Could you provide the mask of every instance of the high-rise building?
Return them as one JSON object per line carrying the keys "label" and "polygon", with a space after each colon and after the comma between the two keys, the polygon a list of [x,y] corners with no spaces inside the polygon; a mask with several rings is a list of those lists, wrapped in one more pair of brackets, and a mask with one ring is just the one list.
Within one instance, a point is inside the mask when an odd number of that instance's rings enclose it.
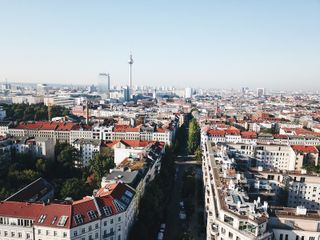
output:
{"label": "high-rise building", "polygon": [[257,96],[259,97],[263,97],[265,94],[265,88],[257,88]]}
{"label": "high-rise building", "polygon": [[186,88],[185,89],[185,98],[192,98],[192,88],[188,87]]}
{"label": "high-rise building", "polygon": [[41,83],[37,84],[37,95],[43,96],[47,94],[48,92],[48,88],[47,84],[39,84]]}
{"label": "high-rise building", "polygon": [[109,99],[110,97],[110,74],[108,73],[101,73],[99,74],[98,87],[98,93],[103,97]]}

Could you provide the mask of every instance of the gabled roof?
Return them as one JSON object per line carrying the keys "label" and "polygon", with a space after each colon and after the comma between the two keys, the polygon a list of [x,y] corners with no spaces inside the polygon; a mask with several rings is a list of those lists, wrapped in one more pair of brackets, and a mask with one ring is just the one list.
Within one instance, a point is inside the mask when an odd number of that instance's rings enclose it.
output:
{"label": "gabled roof", "polygon": [[0,204],[0,216],[14,217],[21,218],[32,219],[34,220],[39,214],[43,207],[43,204],[39,203],[16,202],[14,202],[16,201],[1,201]]}
{"label": "gabled roof", "polygon": [[215,130],[211,129],[206,132],[210,135],[218,136],[216,135],[220,136],[224,136],[225,135],[225,131],[223,130]]}
{"label": "gabled roof", "polygon": [[[108,208],[108,216],[112,215],[118,214],[121,212],[125,211],[131,202],[135,193],[130,187],[123,183],[119,182],[117,183],[108,185],[98,191],[95,197],[85,197],[81,200],[72,202],[71,201],[62,203],[50,203],[46,204],[8,201],[0,202],[0,216],[18,218],[30,219],[34,221],[34,225],[40,226],[44,226],[52,228],[65,228],[69,229],[80,225],[95,221],[101,218],[107,217],[103,208]],[[82,221],[76,221],[77,216]]]}
{"label": "gabled roof", "polygon": [[242,139],[243,138],[253,138],[251,139],[257,138],[257,133],[252,131],[245,131],[241,132]]}
{"label": "gabled roof", "polygon": [[[51,203],[49,204],[43,206],[43,207],[38,214],[37,218],[35,220],[34,224],[40,226],[45,226],[55,228],[68,228],[68,230],[71,226],[72,207],[71,203],[67,204],[57,203]],[[64,217],[65,221],[62,221]],[[41,219],[45,219],[42,222]]]}
{"label": "gabled roof", "polygon": [[293,145],[291,146],[293,150],[301,153],[317,153],[315,154],[319,153],[318,149],[314,146],[298,145]]}

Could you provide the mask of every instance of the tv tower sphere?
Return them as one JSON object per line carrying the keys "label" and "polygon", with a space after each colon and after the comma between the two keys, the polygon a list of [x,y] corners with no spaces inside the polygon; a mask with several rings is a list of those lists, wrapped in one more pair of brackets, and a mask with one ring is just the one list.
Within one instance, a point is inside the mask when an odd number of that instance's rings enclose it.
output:
{"label": "tv tower sphere", "polygon": [[133,64],[134,62],[132,56],[132,54],[130,54],[130,57],[128,61],[129,64]]}

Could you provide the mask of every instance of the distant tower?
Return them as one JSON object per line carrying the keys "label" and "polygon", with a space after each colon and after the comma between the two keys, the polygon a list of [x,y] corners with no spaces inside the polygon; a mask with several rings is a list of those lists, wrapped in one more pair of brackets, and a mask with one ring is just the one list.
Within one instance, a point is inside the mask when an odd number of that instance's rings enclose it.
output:
{"label": "distant tower", "polygon": [[48,121],[51,121],[52,111],[52,103],[50,102],[48,102]]}
{"label": "distant tower", "polygon": [[89,106],[88,101],[89,101],[87,98],[85,102],[86,106],[86,113],[85,111],[86,119],[86,123],[88,126],[89,122]]}
{"label": "distant tower", "polygon": [[107,98],[110,99],[110,75],[111,74],[107,73]]}
{"label": "distant tower", "polygon": [[133,59],[132,54],[130,54],[128,62],[129,64],[129,86],[130,96],[133,92],[132,79],[132,66],[134,62]]}

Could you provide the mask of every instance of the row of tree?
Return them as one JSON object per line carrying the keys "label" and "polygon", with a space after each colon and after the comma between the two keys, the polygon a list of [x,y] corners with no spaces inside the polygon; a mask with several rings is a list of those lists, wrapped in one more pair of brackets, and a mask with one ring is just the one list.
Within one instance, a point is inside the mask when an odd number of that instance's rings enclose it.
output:
{"label": "row of tree", "polygon": [[154,239],[157,231],[160,224],[165,218],[166,207],[170,199],[171,191],[173,187],[175,170],[174,163],[174,157],[172,149],[166,147],[166,152],[162,160],[160,174],[156,176],[154,180],[147,186],[143,197],[140,202],[138,219],[132,229],[132,231],[130,234],[130,239],[134,240],[135,239],[145,240]]}
{"label": "row of tree", "polygon": [[192,118],[190,122],[189,121],[188,138],[187,146],[189,154],[194,154],[197,149],[198,147],[199,149],[200,141],[200,128],[195,118]]}

